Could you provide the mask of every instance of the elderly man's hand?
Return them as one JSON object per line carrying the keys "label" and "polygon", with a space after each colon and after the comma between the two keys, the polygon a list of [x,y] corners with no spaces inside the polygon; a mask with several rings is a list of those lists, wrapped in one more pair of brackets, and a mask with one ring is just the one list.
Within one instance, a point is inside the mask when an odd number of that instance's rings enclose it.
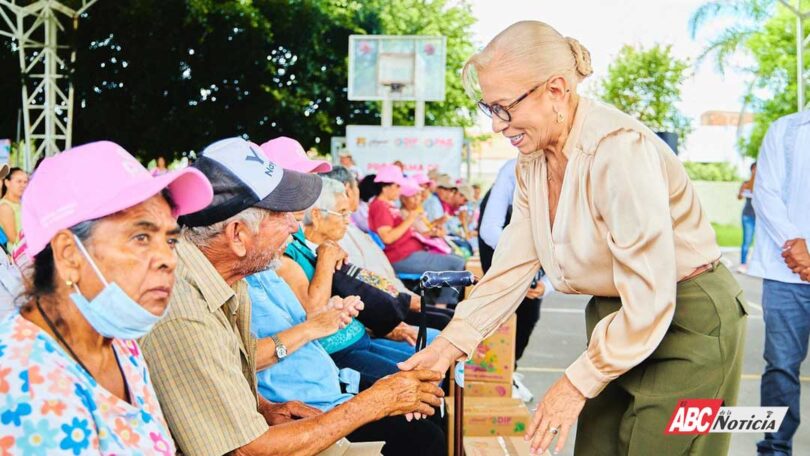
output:
{"label": "elderly man's hand", "polygon": [[805,239],[801,238],[790,240],[788,240],[783,247],[782,255],[788,267],[794,272],[800,275],[804,269],[810,267],[810,254],[808,251]]}
{"label": "elderly man's hand", "polygon": [[272,403],[268,401],[261,401],[259,412],[263,415],[268,425],[273,426],[300,419],[312,417],[319,415],[322,413],[319,409],[309,406],[299,401],[293,401],[282,403]]}
{"label": "elderly man's hand", "polygon": [[434,415],[434,407],[439,407],[444,393],[436,384],[444,377],[440,373],[428,370],[415,370],[408,372],[400,372],[381,379],[360,395],[370,400],[370,406],[377,413],[383,416],[397,416],[416,412],[426,415]]}

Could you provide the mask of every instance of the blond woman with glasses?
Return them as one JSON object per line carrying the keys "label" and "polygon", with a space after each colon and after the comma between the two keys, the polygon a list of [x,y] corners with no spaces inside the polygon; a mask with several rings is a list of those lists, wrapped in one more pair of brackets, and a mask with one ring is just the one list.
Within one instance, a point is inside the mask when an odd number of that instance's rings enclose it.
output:
{"label": "blond woman with glasses", "polygon": [[718,398],[733,406],[738,394],[746,324],[745,302],[740,287],[722,264],[714,233],[679,159],[649,128],[619,110],[577,94],[579,84],[592,73],[590,53],[577,41],[538,21],[524,21],[511,25],[465,63],[462,78],[467,89],[478,97],[481,109],[492,118],[492,130],[506,137],[517,150],[516,189],[511,222],[500,237],[491,268],[467,300],[458,305],[454,319],[431,346],[415,355],[401,367],[406,370],[419,367],[443,371],[457,360],[474,351],[479,342],[511,315],[524,297],[536,272],[543,266],[555,289],[563,293],[593,295],[586,309],[588,346],[543,396],[527,434],[534,452],[562,448],[576,422],[576,455],[722,455],[728,452],[729,434],[664,435],[665,428],[680,398]]}

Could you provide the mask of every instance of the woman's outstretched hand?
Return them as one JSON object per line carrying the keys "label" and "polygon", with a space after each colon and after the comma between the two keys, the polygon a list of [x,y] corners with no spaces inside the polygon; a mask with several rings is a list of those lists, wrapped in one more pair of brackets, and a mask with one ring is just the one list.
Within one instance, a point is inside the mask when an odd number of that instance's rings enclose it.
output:
{"label": "woman's outstretched hand", "polygon": [[549,389],[538,406],[525,438],[531,441],[531,454],[541,454],[550,447],[555,437],[558,439],[554,450],[555,454],[563,449],[570,431],[577,419],[585,403],[586,399],[564,374]]}

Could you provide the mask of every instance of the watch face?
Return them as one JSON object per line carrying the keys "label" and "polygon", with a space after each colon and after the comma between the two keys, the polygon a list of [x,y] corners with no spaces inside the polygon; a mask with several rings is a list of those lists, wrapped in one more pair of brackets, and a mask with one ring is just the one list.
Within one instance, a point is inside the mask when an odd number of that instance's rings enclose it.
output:
{"label": "watch face", "polygon": [[277,356],[279,359],[283,358],[287,356],[287,351],[285,347],[281,346],[277,346],[276,348]]}

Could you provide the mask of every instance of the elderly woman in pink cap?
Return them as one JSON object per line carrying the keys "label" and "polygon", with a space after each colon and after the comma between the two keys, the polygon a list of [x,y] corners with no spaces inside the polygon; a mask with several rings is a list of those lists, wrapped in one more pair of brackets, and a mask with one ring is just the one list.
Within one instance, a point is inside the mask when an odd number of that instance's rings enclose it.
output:
{"label": "elderly woman in pink cap", "polygon": [[175,447],[154,391],[136,339],[143,337],[165,312],[174,283],[175,255],[174,248],[179,231],[175,217],[205,208],[212,199],[212,186],[200,172],[190,169],[153,177],[134,157],[113,142],[97,142],[74,148],[43,161],[22,197],[22,222],[26,235],[28,255],[34,258],[26,293],[17,299],[21,306],[0,323],[0,449],[15,454],[175,454]]}

